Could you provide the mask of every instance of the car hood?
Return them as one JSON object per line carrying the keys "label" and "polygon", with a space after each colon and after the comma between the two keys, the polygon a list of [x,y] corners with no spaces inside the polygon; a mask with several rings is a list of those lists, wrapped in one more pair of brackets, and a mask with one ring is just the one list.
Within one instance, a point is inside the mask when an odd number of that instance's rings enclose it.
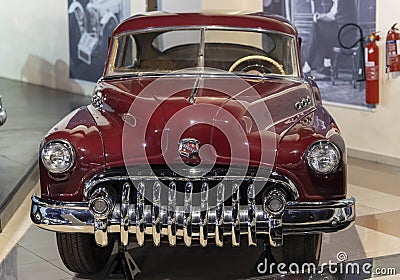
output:
{"label": "car hood", "polygon": [[[141,77],[103,80],[99,83],[95,94],[102,103],[102,110],[88,106],[97,124],[103,139],[106,163],[107,167],[148,164],[178,164],[183,163],[229,164],[267,166],[273,165],[280,140],[287,131],[306,114],[314,109],[315,103],[309,85],[301,81],[277,78],[245,79],[234,76],[217,77],[196,75],[179,75],[181,76]],[[200,153],[191,157],[187,157],[179,153],[179,142],[183,139],[194,139],[200,142]]]}

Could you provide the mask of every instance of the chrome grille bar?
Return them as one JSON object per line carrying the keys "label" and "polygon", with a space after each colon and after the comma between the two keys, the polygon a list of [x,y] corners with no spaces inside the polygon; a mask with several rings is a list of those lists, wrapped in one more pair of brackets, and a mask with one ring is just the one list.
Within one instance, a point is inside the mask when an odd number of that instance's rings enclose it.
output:
{"label": "chrome grille bar", "polygon": [[192,196],[193,186],[192,182],[188,182],[185,186],[184,206],[184,210],[183,231],[183,236],[185,245],[189,247],[191,246],[192,238]]}
{"label": "chrome grille bar", "polygon": [[167,226],[169,245],[171,246],[175,246],[176,244],[176,186],[175,182],[171,182],[169,185],[168,202],[168,212],[168,226]]}
{"label": "chrome grille bar", "polygon": [[209,186],[207,182],[204,182],[201,187],[201,196],[200,217],[200,245],[204,247],[207,246],[208,234],[208,206],[209,208],[208,199]]}
{"label": "chrome grille bar", "polygon": [[144,198],[145,186],[144,182],[140,182],[137,187],[137,202],[136,209],[136,236],[139,247],[143,245],[145,240],[145,232],[146,226],[144,218]]}
{"label": "chrome grille bar", "polygon": [[240,193],[240,185],[235,183],[234,183],[232,187],[232,231],[231,235],[232,241],[232,247],[236,247],[240,246],[240,220],[239,213]]}
{"label": "chrome grille bar", "polygon": [[216,223],[215,230],[215,238],[216,246],[221,247],[223,246],[223,237],[224,211],[224,197],[225,185],[221,182],[217,187],[217,199],[216,214],[216,218],[215,225]]}
{"label": "chrome grille bar", "polygon": [[123,245],[123,246],[127,246],[129,242],[129,208],[130,188],[130,184],[128,183],[124,183],[122,190],[121,206],[120,210],[121,218],[120,238]]}
{"label": "chrome grille bar", "polygon": [[161,185],[159,181],[156,181],[153,186],[153,191],[152,212],[152,226],[153,242],[155,246],[159,246],[161,241],[161,228],[162,228],[160,215],[161,192]]}
{"label": "chrome grille bar", "polygon": [[254,184],[250,184],[248,187],[247,193],[248,201],[248,245],[251,246],[257,246],[256,233],[256,215],[255,194],[255,189]]}

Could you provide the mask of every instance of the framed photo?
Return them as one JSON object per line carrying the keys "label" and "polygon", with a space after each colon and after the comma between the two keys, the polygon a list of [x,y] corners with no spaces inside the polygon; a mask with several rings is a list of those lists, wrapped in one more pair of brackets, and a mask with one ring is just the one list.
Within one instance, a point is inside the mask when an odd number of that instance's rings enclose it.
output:
{"label": "framed photo", "polygon": [[69,36],[70,70],[70,78],[96,82],[100,77],[104,67],[104,63],[108,49],[109,39],[116,26],[123,20],[130,15],[130,0],[68,0]]}
{"label": "framed photo", "polygon": [[[297,28],[302,41],[301,52],[303,72],[314,77],[317,81],[324,101],[328,103],[340,104],[344,106],[375,107],[374,105],[368,105],[365,101],[365,77],[363,63],[363,56],[364,48],[361,40],[367,37],[370,33],[375,31],[376,21],[376,0],[264,0],[264,11],[282,15],[290,20]],[[343,47],[339,42],[339,36]]]}

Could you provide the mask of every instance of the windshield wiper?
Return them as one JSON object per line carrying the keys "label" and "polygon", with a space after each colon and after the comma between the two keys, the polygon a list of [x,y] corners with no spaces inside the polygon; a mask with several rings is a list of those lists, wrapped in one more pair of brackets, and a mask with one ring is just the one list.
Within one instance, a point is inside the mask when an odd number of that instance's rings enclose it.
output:
{"label": "windshield wiper", "polygon": [[194,84],[194,85],[191,95],[188,100],[188,101],[190,104],[194,104],[196,95],[199,87],[200,81],[202,78],[202,74],[200,74],[197,78]]}
{"label": "windshield wiper", "polygon": [[[197,68],[200,68],[200,72],[204,70],[204,65],[205,45],[205,27],[201,28],[200,41],[200,46],[198,56]],[[196,95],[199,87],[200,81],[202,78],[202,74],[200,74],[197,78],[194,84],[194,87],[188,101],[190,104],[194,104]]]}

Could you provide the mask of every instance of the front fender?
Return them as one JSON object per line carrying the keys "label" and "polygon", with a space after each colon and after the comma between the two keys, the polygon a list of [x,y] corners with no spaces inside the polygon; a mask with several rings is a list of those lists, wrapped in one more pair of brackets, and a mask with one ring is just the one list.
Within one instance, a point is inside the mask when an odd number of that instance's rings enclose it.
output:
{"label": "front fender", "polygon": [[49,173],[44,167],[40,159],[39,161],[40,175],[42,197],[56,200],[67,201],[82,201],[83,183],[95,174],[104,171],[105,161],[103,143],[100,133],[94,120],[86,107],[81,107],[68,115],[51,129],[41,144],[40,151],[45,143],[50,140],[57,139],[63,139],[69,141],[74,147],[76,154],[75,165],[71,171],[61,176],[55,176]]}
{"label": "front fender", "polygon": [[[346,167],[347,163],[345,143],[336,124],[333,119],[323,106],[317,106],[315,111],[305,116],[282,137],[279,147],[277,157],[277,170],[290,178],[295,182],[299,189],[300,196],[302,201],[316,201],[336,199],[342,199],[346,197]],[[338,170],[331,174],[327,175],[323,175],[317,174],[309,168],[305,160],[305,153],[310,145],[314,142],[320,140],[329,140],[335,144],[340,149],[342,161]]]}
{"label": "front fender", "polygon": [[318,105],[322,105],[322,99],[321,94],[319,88],[316,83],[314,79],[315,78],[310,77],[306,77],[306,80],[309,84],[311,88],[316,101]]}

